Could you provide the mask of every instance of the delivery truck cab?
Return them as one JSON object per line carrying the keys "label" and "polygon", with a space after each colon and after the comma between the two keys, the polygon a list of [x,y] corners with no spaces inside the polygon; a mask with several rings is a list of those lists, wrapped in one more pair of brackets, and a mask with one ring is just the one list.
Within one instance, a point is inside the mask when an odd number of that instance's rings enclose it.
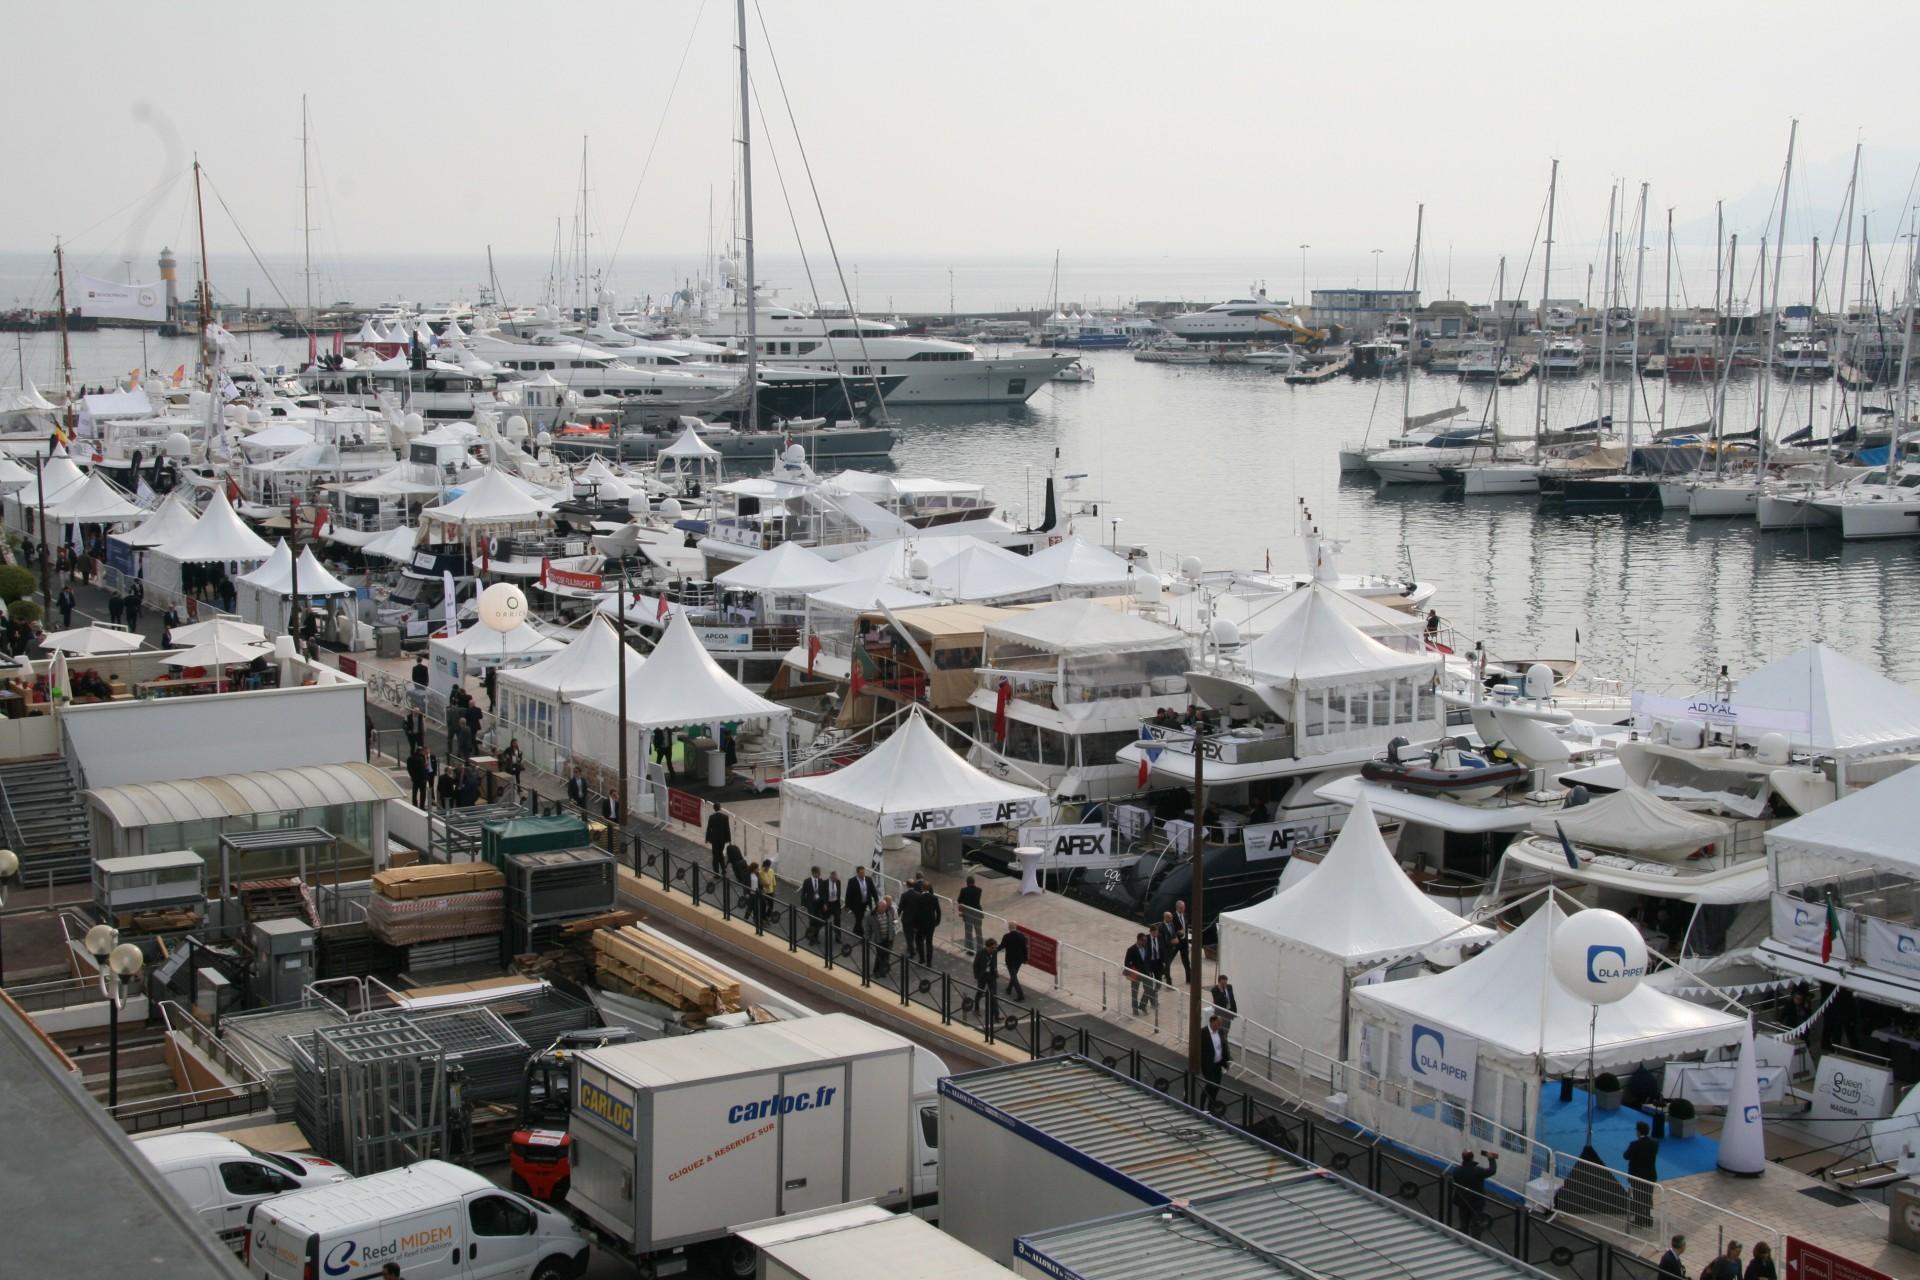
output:
{"label": "delivery truck cab", "polygon": [[[730,1233],[735,1225],[869,1199],[886,1207],[906,1207],[930,1175],[937,1185],[937,1152],[916,1097],[916,1048],[910,1041],[847,1014],[823,1015],[585,1051],[576,1055],[570,1129],[572,1170],[566,1205],[604,1246],[633,1260],[644,1275],[665,1277],[688,1269],[691,1250],[704,1254],[707,1267],[738,1278],[756,1275],[756,1251]],[[928,1055],[918,1074],[934,1074],[939,1060]]]}
{"label": "delivery truck cab", "polygon": [[374,1280],[388,1262],[397,1263],[405,1280],[568,1280],[585,1272],[589,1241],[563,1213],[496,1186],[481,1175],[445,1162],[432,1160],[267,1201],[253,1207],[244,1255],[247,1271],[258,1280]]}

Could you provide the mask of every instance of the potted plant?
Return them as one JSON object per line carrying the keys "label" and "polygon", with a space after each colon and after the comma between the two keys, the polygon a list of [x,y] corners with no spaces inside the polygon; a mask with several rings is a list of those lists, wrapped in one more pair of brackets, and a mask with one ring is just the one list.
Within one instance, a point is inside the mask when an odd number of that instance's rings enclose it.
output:
{"label": "potted plant", "polygon": [[1697,1117],[1695,1105],[1687,1098],[1677,1098],[1667,1104],[1668,1131],[1670,1136],[1677,1139],[1690,1138],[1697,1130]]}
{"label": "potted plant", "polygon": [[1616,1075],[1610,1072],[1602,1072],[1593,1081],[1593,1092],[1598,1109],[1602,1111],[1615,1111],[1622,1105],[1623,1091],[1621,1081]]}

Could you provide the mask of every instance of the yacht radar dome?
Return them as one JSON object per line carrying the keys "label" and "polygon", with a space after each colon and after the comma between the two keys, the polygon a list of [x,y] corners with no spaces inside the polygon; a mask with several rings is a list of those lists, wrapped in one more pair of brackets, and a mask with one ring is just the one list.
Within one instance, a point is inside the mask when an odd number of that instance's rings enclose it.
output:
{"label": "yacht radar dome", "polygon": [[191,452],[191,443],[188,437],[184,433],[176,431],[168,435],[163,442],[162,449],[166,456],[177,459],[189,457]]}
{"label": "yacht radar dome", "polygon": [[1546,699],[1551,696],[1554,683],[1554,674],[1551,667],[1543,663],[1534,663],[1527,668],[1524,679],[1524,690],[1527,697],[1535,699]]}
{"label": "yacht radar dome", "polygon": [[1202,561],[1196,556],[1188,556],[1182,558],[1179,563],[1180,572],[1183,577],[1190,579],[1196,579],[1202,571],[1203,567]]}

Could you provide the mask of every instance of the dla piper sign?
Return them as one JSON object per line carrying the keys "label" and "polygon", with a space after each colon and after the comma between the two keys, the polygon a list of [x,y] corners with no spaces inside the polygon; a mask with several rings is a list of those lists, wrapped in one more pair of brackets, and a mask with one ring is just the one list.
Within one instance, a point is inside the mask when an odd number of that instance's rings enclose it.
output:
{"label": "dla piper sign", "polygon": [[1250,825],[1242,829],[1246,861],[1252,862],[1290,857],[1301,843],[1323,838],[1329,830],[1329,818],[1323,817],[1299,822]]}
{"label": "dla piper sign", "polygon": [[916,835],[932,831],[991,825],[1027,825],[1044,816],[1046,797],[1037,794],[1030,797],[1006,801],[933,808],[883,814],[881,821],[882,835]]}
{"label": "dla piper sign", "polygon": [[1065,826],[1028,826],[1020,829],[1019,840],[1022,845],[1038,847],[1043,851],[1039,866],[1044,869],[1059,868],[1101,868],[1132,860],[1116,857],[1112,830],[1100,824],[1078,824]]}
{"label": "dla piper sign", "polygon": [[1479,1040],[1474,1037],[1409,1018],[1402,1025],[1400,1072],[1411,1082],[1470,1104],[1473,1099]]}

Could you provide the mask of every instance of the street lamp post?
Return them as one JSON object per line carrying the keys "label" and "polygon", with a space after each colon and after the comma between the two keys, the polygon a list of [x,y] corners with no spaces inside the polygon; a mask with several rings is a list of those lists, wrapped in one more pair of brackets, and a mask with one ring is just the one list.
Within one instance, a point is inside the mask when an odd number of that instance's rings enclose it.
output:
{"label": "street lamp post", "polygon": [[[18,874],[20,863],[17,853],[10,849],[0,849],[0,923],[4,923],[4,910],[8,884]],[[0,989],[5,986],[4,959],[4,939],[0,936]]]}
{"label": "street lamp post", "polygon": [[137,945],[119,942],[119,932],[113,925],[101,924],[89,930],[85,937],[85,948],[95,961],[102,993],[109,1000],[109,1070],[108,1107],[110,1111],[117,1106],[118,1060],[118,1027],[119,1013],[125,1002],[127,984],[139,975],[144,966],[144,954]]}
{"label": "street lamp post", "polygon": [[[1374,258],[1374,276],[1373,291],[1377,296],[1379,289],[1379,284],[1381,256],[1385,250],[1379,248],[1375,248],[1370,251]],[[1375,302],[1379,301],[1376,296]]]}

